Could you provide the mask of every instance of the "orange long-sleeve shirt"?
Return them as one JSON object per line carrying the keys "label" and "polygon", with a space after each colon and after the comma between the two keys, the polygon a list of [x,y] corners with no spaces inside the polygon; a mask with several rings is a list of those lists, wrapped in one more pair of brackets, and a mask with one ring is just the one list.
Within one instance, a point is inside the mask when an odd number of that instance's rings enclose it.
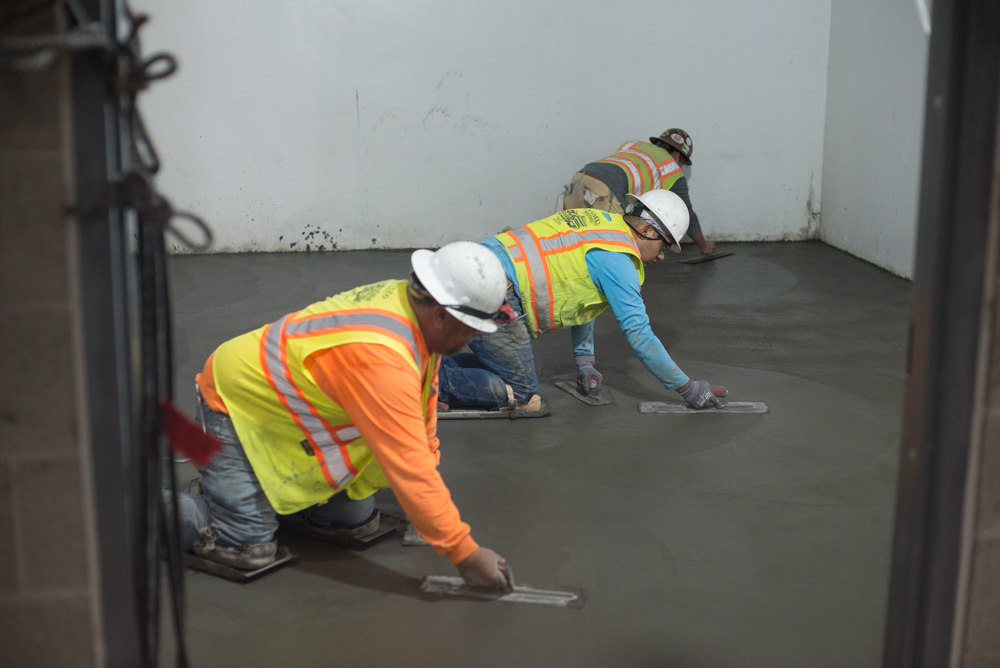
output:
{"label": "orange long-sleeve shirt", "polygon": [[[382,345],[355,343],[325,349],[307,359],[306,367],[322,391],[345,410],[371,449],[402,507],[418,532],[439,554],[447,555],[453,565],[463,561],[479,547],[470,534],[469,525],[462,521],[437,468],[440,459],[436,408],[436,380],[425,418],[421,400],[421,381],[398,353]],[[202,396],[213,411],[228,413],[222,400],[216,391],[211,356],[197,379]]]}

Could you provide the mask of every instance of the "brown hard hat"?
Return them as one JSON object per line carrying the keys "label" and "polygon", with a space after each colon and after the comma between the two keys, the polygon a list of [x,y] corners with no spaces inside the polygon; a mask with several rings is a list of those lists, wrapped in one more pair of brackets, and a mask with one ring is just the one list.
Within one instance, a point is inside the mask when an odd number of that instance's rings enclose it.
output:
{"label": "brown hard hat", "polygon": [[691,162],[691,156],[693,152],[693,144],[690,135],[681,129],[677,128],[673,128],[665,131],[658,137],[650,137],[650,143],[663,142],[678,150],[687,160],[689,165]]}

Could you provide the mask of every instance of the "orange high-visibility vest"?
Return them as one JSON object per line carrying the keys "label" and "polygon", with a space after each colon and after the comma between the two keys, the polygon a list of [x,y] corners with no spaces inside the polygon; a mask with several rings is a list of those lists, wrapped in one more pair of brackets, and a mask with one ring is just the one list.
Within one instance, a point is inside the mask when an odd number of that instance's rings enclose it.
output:
{"label": "orange high-visibility vest", "polygon": [[595,161],[613,164],[623,169],[628,177],[628,190],[634,195],[639,195],[653,189],[662,189],[669,190],[676,181],[684,176],[681,168],[667,150],[648,142],[630,141],[624,143],[614,155]]}
{"label": "orange high-visibility vest", "polygon": [[526,326],[533,337],[549,331],[590,322],[608,307],[607,298],[597,289],[586,268],[585,254],[592,248],[629,254],[639,275],[640,285],[644,280],[644,270],[639,252],[629,227],[621,215],[590,209],[571,209],[496,236],[504,246],[515,267]]}
{"label": "orange high-visibility vest", "polygon": [[245,452],[269,501],[279,514],[290,514],[316,504],[345,489],[351,498],[364,498],[378,489],[389,486],[374,456],[345,410],[324,393],[305,367],[306,358],[327,348],[356,342],[385,346],[397,352],[421,379],[425,417],[437,374],[439,355],[428,353],[416,317],[407,298],[407,280],[396,280],[367,285],[329,298],[220,345],[213,357],[213,373],[217,390],[225,404]]}

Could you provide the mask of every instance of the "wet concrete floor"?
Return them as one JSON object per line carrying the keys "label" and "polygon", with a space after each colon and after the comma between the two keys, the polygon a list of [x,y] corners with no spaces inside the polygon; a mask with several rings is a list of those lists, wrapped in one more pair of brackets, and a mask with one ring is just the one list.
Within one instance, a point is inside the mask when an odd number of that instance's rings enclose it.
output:
{"label": "wet concrete floor", "polygon": [[[507,557],[523,585],[584,587],[588,597],[583,610],[425,598],[417,590],[423,574],[454,574],[448,561],[427,548],[403,547],[395,537],[361,553],[281,534],[280,539],[303,554],[299,564],[245,586],[197,573],[187,573],[189,644],[195,666],[723,666],[860,668],[879,665],[884,620],[910,288],[907,282],[818,242],[781,244],[728,244],[732,257],[689,267],[669,260],[648,269],[643,293],[655,331],[687,374],[729,387],[731,401],[766,401],[772,412],[764,415],[640,415],[635,405],[642,400],[676,400],[635,360],[609,311],[596,326],[597,364],[617,403],[589,408],[550,385],[575,374],[569,331],[554,332],[534,341],[541,391],[553,407],[553,417],[520,421],[441,422],[442,474],[476,539]],[[359,252],[176,257],[172,259],[178,400],[188,410],[193,403],[193,377],[217,344],[341,290],[408,273],[407,252]]]}

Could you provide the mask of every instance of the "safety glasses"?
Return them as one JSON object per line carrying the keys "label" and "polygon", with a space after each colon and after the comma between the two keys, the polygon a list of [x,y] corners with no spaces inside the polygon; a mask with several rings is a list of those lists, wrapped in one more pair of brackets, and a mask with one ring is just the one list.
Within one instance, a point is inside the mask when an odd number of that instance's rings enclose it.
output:
{"label": "safety glasses", "polygon": [[442,306],[449,309],[453,309],[461,313],[485,320],[491,320],[495,323],[501,325],[510,323],[517,319],[517,317],[511,306],[505,301],[500,308],[495,313],[490,313],[476,309],[471,306],[442,304]]}
{"label": "safety glasses", "polygon": [[650,217],[654,215],[650,209],[639,201],[632,205],[632,209],[629,215],[640,217],[645,221],[650,223],[656,231],[656,236],[650,237],[643,234],[637,230],[633,230],[641,238],[652,241],[662,241],[671,247],[674,242],[669,236],[660,231],[660,225],[654,220],[649,217],[640,215],[644,212],[649,212]]}

